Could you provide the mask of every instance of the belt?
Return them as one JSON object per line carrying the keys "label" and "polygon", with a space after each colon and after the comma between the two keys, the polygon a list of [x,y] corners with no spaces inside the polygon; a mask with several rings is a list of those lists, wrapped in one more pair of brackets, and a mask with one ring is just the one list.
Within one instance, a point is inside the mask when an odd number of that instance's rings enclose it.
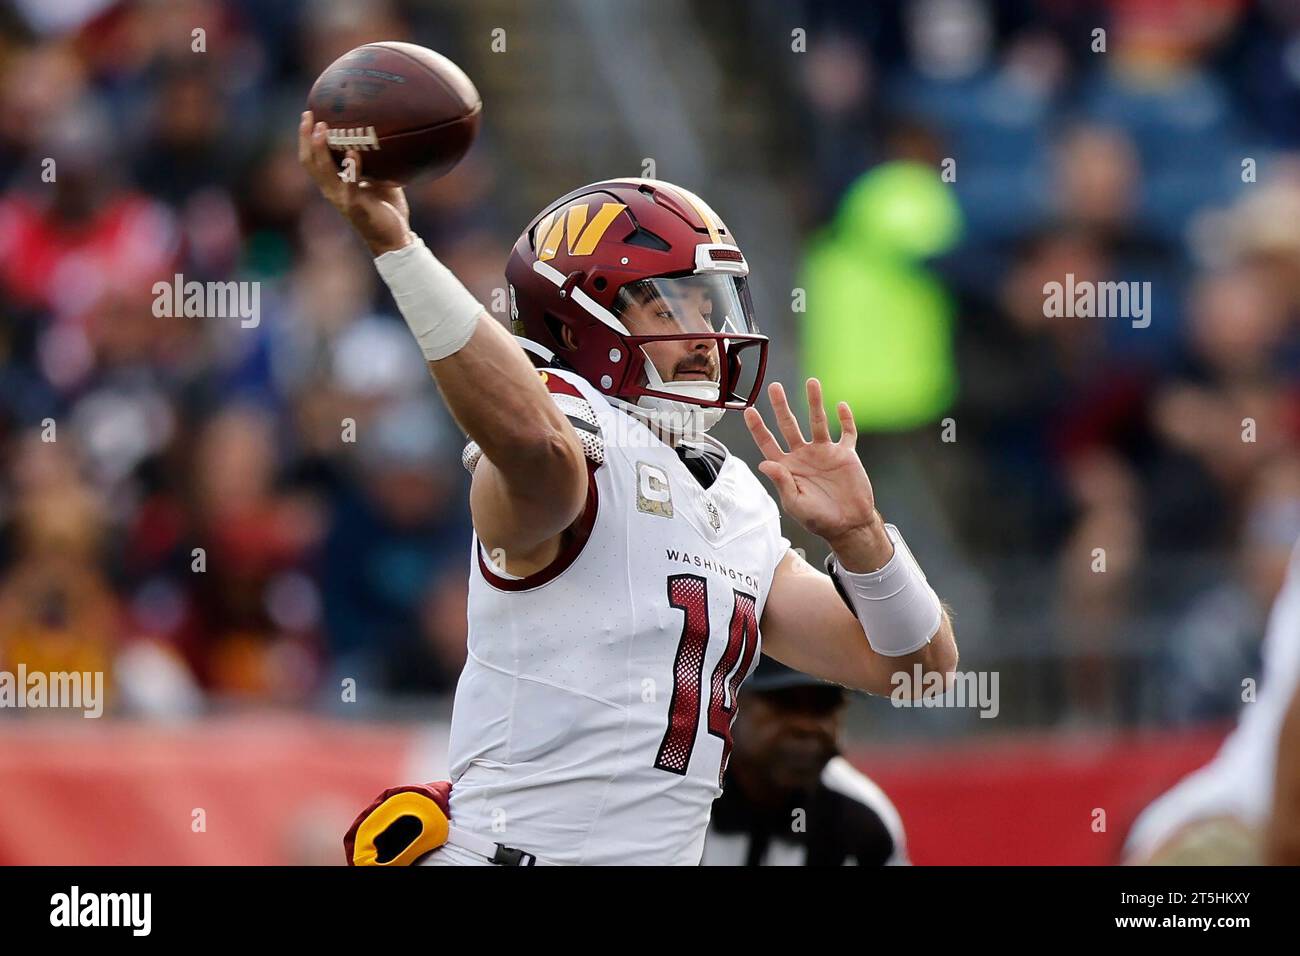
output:
{"label": "belt", "polygon": [[508,866],[550,866],[557,865],[538,858],[535,854],[481,837],[452,825],[449,829],[447,843],[480,855],[497,865]]}

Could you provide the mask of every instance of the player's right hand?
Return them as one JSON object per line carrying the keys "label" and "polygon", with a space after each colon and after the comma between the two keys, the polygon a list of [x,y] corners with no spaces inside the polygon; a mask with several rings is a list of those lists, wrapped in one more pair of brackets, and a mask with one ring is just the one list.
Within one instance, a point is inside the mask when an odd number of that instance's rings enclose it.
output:
{"label": "player's right hand", "polygon": [[304,111],[301,117],[298,135],[298,159],[312,177],[322,194],[349,222],[369,247],[373,256],[405,247],[414,237],[409,228],[409,208],[403,191],[400,187],[365,181],[362,170],[360,153],[352,149],[346,152],[343,172],[336,167],[326,140],[327,124],[315,121],[311,111]]}

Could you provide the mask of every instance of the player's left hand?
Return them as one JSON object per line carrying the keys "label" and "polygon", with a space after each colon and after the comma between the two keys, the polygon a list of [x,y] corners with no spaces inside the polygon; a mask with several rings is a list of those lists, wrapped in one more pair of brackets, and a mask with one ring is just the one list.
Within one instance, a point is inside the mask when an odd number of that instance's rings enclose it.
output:
{"label": "player's left hand", "polygon": [[849,406],[841,401],[836,409],[842,434],[837,442],[831,439],[820,381],[810,377],[806,383],[810,416],[811,442],[805,439],[781,384],[773,382],[767,390],[779,428],[790,450],[784,452],[755,407],[746,408],[744,415],[749,430],[765,459],[758,467],[777,487],[783,509],[810,531],[833,545],[879,523],[872,485],[856,452],[857,429]]}

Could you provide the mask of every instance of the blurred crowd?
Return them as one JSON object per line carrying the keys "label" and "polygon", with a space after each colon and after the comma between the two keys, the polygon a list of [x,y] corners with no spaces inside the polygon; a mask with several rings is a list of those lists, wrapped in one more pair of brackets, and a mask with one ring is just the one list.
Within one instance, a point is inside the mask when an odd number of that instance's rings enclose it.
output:
{"label": "blurred crowd", "polygon": [[[1286,2],[1040,2],[803,0],[774,14],[807,26],[808,51],[773,110],[801,129],[789,183],[807,231],[805,357],[811,370],[846,320],[895,378],[845,372],[838,383],[877,434],[922,454],[937,447],[940,420],[959,423],[934,492],[968,555],[1023,560],[1051,571],[1048,613],[1070,716],[1178,721],[1220,718],[1236,710],[1300,515],[1300,7]],[[454,7],[374,2],[10,2],[0,8],[0,429],[5,463],[0,511],[0,666],[108,670],[119,712],[174,715],[230,702],[330,706],[353,677],[357,702],[451,690],[463,660],[469,535],[461,439],[362,249],[315,193],[295,159],[296,120],[312,79],[337,55],[367,40],[410,37],[458,56]],[[518,222],[498,173],[507,162],[487,136],[451,178],[410,189],[414,228],[484,302],[493,301]],[[1042,286],[1066,277],[1150,281],[1153,321],[1046,317]],[[259,321],[155,315],[155,281],[258,281]],[[1178,687],[1146,707],[1142,687]],[[1145,634],[1154,606],[1167,628]],[[934,174],[955,157],[950,181]]]}
{"label": "blurred crowd", "polygon": [[[1056,717],[1185,721],[1221,718],[1241,707],[1244,680],[1258,674],[1257,651],[1267,613],[1300,530],[1300,5],[1270,0],[1122,0],[1101,4],[945,0],[868,4],[806,2],[811,44],[794,103],[815,159],[805,190],[815,233],[803,271],[810,304],[804,332],[810,366],[816,350],[850,349],[846,312],[862,338],[860,363],[877,360],[880,372],[842,385],[860,404],[886,410],[876,429],[908,433],[925,424],[921,453],[947,476],[931,480],[962,546],[986,569],[1005,561],[1020,572],[1004,580],[991,627],[1027,617],[1036,624],[1013,640],[1068,663],[1055,669]],[[1049,315],[1045,284],[1067,282],[1149,282],[1148,316],[1077,317]],[[952,416],[955,443],[940,445],[938,422]],[[871,261],[873,280],[837,266]]]}
{"label": "blurred crowd", "polygon": [[[469,531],[460,436],[361,247],[322,201],[296,161],[296,121],[312,79],[335,57],[363,42],[447,29],[377,4],[144,3],[14,4],[0,52],[0,440],[4,442],[3,576],[0,580],[0,666],[108,670],[119,712],[181,714],[222,702],[375,704],[384,695],[450,690],[463,662]],[[448,181],[410,191],[414,226],[486,302],[507,247],[498,239],[486,150]],[[157,315],[154,282],[236,280],[260,283],[256,319]]]}

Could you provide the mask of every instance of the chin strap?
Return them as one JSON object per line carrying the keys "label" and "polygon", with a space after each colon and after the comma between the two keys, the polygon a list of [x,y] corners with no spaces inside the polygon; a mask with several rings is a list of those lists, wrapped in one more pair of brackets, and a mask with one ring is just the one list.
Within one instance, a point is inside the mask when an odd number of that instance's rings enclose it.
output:
{"label": "chin strap", "polygon": [[[660,395],[642,395],[633,406],[624,404],[636,414],[659,431],[675,439],[698,439],[720,420],[725,409],[697,404]],[[717,382],[665,381],[647,355],[644,371],[649,389],[679,395],[684,399],[716,401],[720,394],[720,386]]]}

